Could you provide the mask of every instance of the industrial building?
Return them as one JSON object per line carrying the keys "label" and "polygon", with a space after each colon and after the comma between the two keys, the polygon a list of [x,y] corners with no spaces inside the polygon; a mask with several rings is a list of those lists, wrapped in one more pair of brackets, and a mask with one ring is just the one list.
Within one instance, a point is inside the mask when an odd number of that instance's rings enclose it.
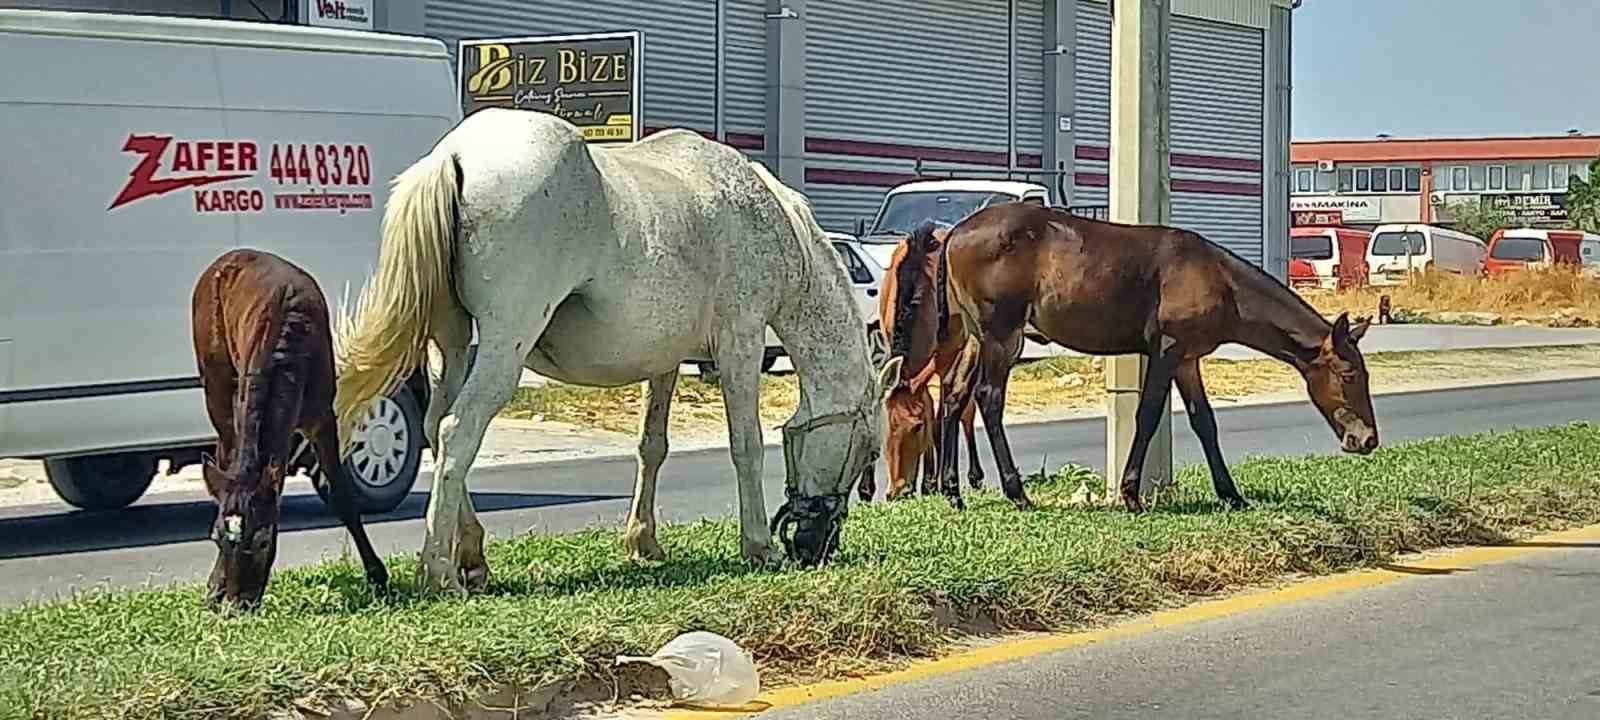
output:
{"label": "industrial building", "polygon": [[[762,160],[811,198],[825,228],[850,232],[860,218],[870,219],[887,188],[926,173],[1029,177],[1052,188],[1054,202],[1092,213],[1108,204],[1111,4],[1100,0],[441,0],[2,0],[0,6],[155,12],[271,22],[296,22],[437,37],[453,49],[463,39],[635,30],[641,33],[643,52],[642,130],[684,126],[718,138]],[[1172,0],[1170,70],[1172,223],[1201,233],[1284,278],[1289,219],[1289,84],[1291,0]]]}
{"label": "industrial building", "polygon": [[1367,140],[1294,142],[1292,146],[1293,178],[1290,205],[1294,221],[1310,225],[1337,224],[1364,229],[1387,223],[1452,224],[1448,206],[1460,202],[1488,203],[1509,213],[1517,224],[1532,227],[1560,228],[1566,225],[1565,199],[1570,177],[1588,177],[1588,165],[1600,155],[1600,137],[1572,131],[1562,135],[1538,137],[1403,139],[1385,137]]}

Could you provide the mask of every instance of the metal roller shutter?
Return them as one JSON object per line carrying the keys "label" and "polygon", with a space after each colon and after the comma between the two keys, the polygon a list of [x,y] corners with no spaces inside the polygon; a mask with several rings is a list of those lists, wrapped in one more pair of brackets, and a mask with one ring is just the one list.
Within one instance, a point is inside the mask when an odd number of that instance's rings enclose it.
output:
{"label": "metal roller shutter", "polygon": [[715,3],[710,0],[653,0],[647,4],[622,0],[542,0],[428,0],[425,10],[427,33],[444,41],[454,53],[457,40],[476,37],[557,34],[638,29],[645,35],[643,122],[647,128],[685,127],[709,133],[714,128]]}
{"label": "metal roller shutter", "polygon": [[[1200,233],[1259,265],[1262,261],[1263,235],[1261,175],[1264,87],[1263,35],[1262,30],[1181,16],[1172,18],[1171,64],[1172,82],[1173,223]],[[1184,185],[1204,187],[1204,191],[1183,191]]]}
{"label": "metal roller shutter", "polygon": [[808,4],[807,37],[807,133],[856,140],[1006,152],[1007,13],[1005,0],[835,0]]}
{"label": "metal roller shutter", "polygon": [[[1109,3],[1080,0],[1076,8],[1075,25],[1074,98],[1075,106],[1073,124],[1075,145],[1104,152],[1109,149],[1111,16]],[[1108,187],[1102,184],[1086,185],[1075,182],[1072,205],[1108,205]],[[1105,179],[1109,172],[1109,165],[1103,153],[1086,158],[1084,153],[1078,153],[1074,168],[1076,175]]]}
{"label": "metal roller shutter", "polygon": [[[912,172],[916,151],[932,149],[959,152],[928,160],[942,168],[976,165],[1004,167],[1008,150],[1008,0],[831,0],[807,5],[807,194],[812,197],[824,228],[850,231],[856,218],[873,215],[887,186]],[[812,149],[818,140],[834,141],[826,152]],[[893,150],[863,146],[860,142],[896,146]],[[875,178],[853,181],[840,172]]]}
{"label": "metal roller shutter", "polygon": [[766,41],[765,0],[725,0],[725,80],[724,121],[727,132],[745,135],[763,135],[766,123]]}
{"label": "metal roller shutter", "polygon": [[[1042,53],[1044,42],[1044,0],[1016,0],[1016,30],[1017,108],[1015,113],[1017,148],[1018,156],[1039,156],[1042,152],[1042,136],[1044,89],[1044,57]],[[1019,165],[1031,164],[1019,160]]]}

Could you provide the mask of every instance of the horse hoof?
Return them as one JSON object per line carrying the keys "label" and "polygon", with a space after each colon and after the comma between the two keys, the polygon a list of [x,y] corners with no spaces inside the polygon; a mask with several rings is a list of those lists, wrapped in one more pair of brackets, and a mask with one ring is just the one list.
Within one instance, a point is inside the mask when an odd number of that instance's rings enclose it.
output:
{"label": "horse hoof", "polygon": [[665,561],[665,553],[652,533],[646,533],[642,530],[637,532],[630,531],[625,539],[625,544],[630,558],[635,561]]}
{"label": "horse hoof", "polygon": [[963,499],[959,496],[952,496],[948,498],[953,509],[959,512],[965,511],[966,507]]}
{"label": "horse hoof", "polygon": [[1245,510],[1250,508],[1250,504],[1246,500],[1241,497],[1226,498],[1227,505],[1234,510]]}
{"label": "horse hoof", "polygon": [[1032,510],[1034,506],[1030,499],[1025,496],[1015,498],[1011,498],[1012,502],[1019,511],[1027,511]]}
{"label": "horse hoof", "polygon": [[984,476],[980,475],[976,475],[974,476],[969,476],[969,481],[970,487],[974,490],[981,490],[983,487]]}
{"label": "horse hoof", "polygon": [[366,574],[369,585],[373,588],[376,594],[383,594],[387,592],[389,585],[389,575],[386,568],[381,564],[374,567],[368,568]]}
{"label": "horse hoof", "polygon": [[1124,495],[1123,500],[1126,508],[1130,513],[1137,514],[1143,513],[1145,509],[1142,499],[1137,495],[1128,496]]}

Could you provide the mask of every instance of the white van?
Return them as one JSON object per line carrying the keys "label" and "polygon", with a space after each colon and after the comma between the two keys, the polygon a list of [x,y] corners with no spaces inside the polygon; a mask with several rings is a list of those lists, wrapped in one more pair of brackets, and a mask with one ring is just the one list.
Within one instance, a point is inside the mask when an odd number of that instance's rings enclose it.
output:
{"label": "white van", "polygon": [[1421,272],[1428,268],[1471,277],[1483,277],[1488,245],[1484,240],[1463,232],[1425,224],[1384,224],[1373,229],[1367,253],[1370,283],[1374,285],[1392,285],[1404,281],[1410,271]]}
{"label": "white van", "polygon": [[[362,32],[201,19],[0,9],[0,148],[6,170],[0,173],[0,457],[42,459],[57,494],[77,508],[114,509],[136,501],[149,485],[161,458],[179,469],[215,442],[199,388],[190,329],[190,294],[200,270],[229,248],[254,247],[276,252],[313,273],[336,312],[346,292],[352,301],[375,264],[387,183],[460,120],[449,54],[437,40]],[[376,401],[350,460],[366,512],[392,510],[411,490],[424,449],[420,420],[427,390],[420,375],[394,396]]]}

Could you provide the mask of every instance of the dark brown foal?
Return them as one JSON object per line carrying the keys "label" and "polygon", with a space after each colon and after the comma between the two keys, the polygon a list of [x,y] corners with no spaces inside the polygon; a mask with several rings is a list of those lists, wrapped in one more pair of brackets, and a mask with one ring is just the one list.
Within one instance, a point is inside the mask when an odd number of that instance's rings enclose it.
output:
{"label": "dark brown foal", "polygon": [[[1226,342],[1245,345],[1295,367],[1304,377],[1310,397],[1348,453],[1368,454],[1379,446],[1378,434],[1359,342],[1368,327],[1365,319],[1352,328],[1345,314],[1330,324],[1294,292],[1257,267],[1195,233],[1170,227],[1125,225],[1082,218],[1057,210],[1017,202],[983,209],[954,226],[946,240],[949,303],[971,337],[964,359],[943,379],[949,408],[957,408],[975,393],[1008,497],[1021,508],[1029,506],[1002,427],[1006,385],[1014,349],[1028,324],[1052,342],[1089,355],[1143,354],[1150,359],[1137,414],[1137,430],[1121,481],[1121,498],[1131,512],[1144,509],[1138,489],[1149,444],[1163,412],[1168,412],[1171,385],[1175,380],[1205,454],[1217,495],[1234,507],[1245,507],[1218,446],[1216,421],[1201,379],[1199,360]],[[951,457],[941,461],[942,485],[953,504],[962,506]],[[947,441],[954,438],[955,427],[947,415],[941,429]]]}
{"label": "dark brown foal", "polygon": [[225,601],[247,609],[256,607],[265,593],[276,552],[281,491],[297,432],[312,441],[327,479],[331,505],[354,539],[370,584],[382,590],[387,584],[387,572],[366,535],[354,500],[352,480],[338,456],[340,447],[333,408],[334,370],[329,315],[322,291],[310,275],[275,254],[243,248],[222,254],[200,275],[192,296],[193,339],[209,417],[218,436],[216,456],[202,460],[205,487],[219,505],[211,536],[219,551],[209,582],[208,604],[214,607]]}

